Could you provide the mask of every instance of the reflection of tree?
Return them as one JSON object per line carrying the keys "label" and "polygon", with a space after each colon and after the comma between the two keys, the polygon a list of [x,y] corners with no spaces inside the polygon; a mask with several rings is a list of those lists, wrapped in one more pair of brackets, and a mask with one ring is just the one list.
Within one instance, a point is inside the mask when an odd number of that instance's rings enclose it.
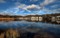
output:
{"label": "reflection of tree", "polygon": [[13,29],[9,30],[8,29],[5,33],[4,31],[4,38],[17,38],[19,34],[18,33],[16,30],[11,30]]}
{"label": "reflection of tree", "polygon": [[53,38],[55,37],[51,35],[46,32],[41,31],[40,33],[35,34],[34,38]]}
{"label": "reflection of tree", "polygon": [[4,38],[6,38],[6,31],[4,34]]}

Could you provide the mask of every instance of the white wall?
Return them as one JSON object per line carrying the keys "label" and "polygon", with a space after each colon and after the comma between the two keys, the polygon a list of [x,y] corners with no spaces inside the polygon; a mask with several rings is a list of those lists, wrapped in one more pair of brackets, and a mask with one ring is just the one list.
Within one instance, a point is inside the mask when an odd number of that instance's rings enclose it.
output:
{"label": "white wall", "polygon": [[56,20],[55,16],[54,18],[53,16],[51,19],[52,22],[55,22]]}
{"label": "white wall", "polygon": [[43,19],[43,17],[39,17],[39,21],[42,21]]}
{"label": "white wall", "polygon": [[31,20],[34,21],[35,21],[35,17],[31,17]]}

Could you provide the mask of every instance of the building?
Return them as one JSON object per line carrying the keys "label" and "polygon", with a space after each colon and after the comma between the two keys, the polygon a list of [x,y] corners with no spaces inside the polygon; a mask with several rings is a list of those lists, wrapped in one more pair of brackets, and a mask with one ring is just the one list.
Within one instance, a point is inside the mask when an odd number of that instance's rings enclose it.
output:
{"label": "building", "polygon": [[60,23],[60,13],[56,13],[58,14],[49,14],[43,15],[44,17],[43,18],[44,22],[49,22],[56,23]]}
{"label": "building", "polygon": [[0,17],[0,21],[14,21],[14,16],[2,15]]}
{"label": "building", "polygon": [[60,16],[56,16],[56,21],[59,25],[60,21]]}
{"label": "building", "polygon": [[40,15],[32,15],[31,17],[31,21],[43,21],[43,17]]}
{"label": "building", "polygon": [[57,17],[52,17],[51,20],[51,22],[55,22],[57,20],[55,18]]}

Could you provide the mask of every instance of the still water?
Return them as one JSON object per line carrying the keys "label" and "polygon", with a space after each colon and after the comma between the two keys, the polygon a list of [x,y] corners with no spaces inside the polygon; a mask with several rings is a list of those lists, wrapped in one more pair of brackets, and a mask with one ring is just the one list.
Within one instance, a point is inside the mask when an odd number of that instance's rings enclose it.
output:
{"label": "still water", "polygon": [[[15,29],[16,28],[22,29],[28,31],[34,32],[39,31],[35,29],[39,29],[41,28],[45,30],[43,31],[51,32],[55,34],[56,35],[60,36],[60,25],[58,24],[54,24],[46,23],[38,22],[34,22],[22,21],[12,21],[8,22],[0,22],[0,29],[4,29],[13,28]],[[33,30],[29,30],[29,28],[32,28]],[[34,29],[33,29],[33,28],[34,28]]]}
{"label": "still water", "polygon": [[24,27],[27,28],[28,27],[32,27],[30,26],[34,27],[41,28],[39,27],[44,28],[60,28],[60,24],[56,24],[46,23],[38,22],[34,22],[22,21],[10,21],[8,22],[0,22],[0,29],[11,28],[15,28],[22,27],[20,28]]}

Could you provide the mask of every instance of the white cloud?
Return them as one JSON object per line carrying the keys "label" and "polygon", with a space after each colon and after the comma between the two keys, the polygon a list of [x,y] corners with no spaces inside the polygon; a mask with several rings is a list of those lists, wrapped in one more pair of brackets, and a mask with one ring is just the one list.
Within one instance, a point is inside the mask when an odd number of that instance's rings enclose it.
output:
{"label": "white cloud", "polygon": [[60,4],[53,4],[55,5],[51,5],[50,8],[54,9],[54,10],[59,8],[59,6]]}
{"label": "white cloud", "polygon": [[52,10],[54,14],[55,13],[60,13],[60,8]]}
{"label": "white cloud", "polygon": [[29,12],[32,12],[30,10],[26,9],[24,9],[28,6],[24,4],[21,4],[17,7],[24,10],[25,10]]}
{"label": "white cloud", "polygon": [[60,5],[53,5],[50,7],[54,8]]}
{"label": "white cloud", "polygon": [[28,5],[22,4],[21,4],[17,7],[19,8],[23,8],[27,6]]}
{"label": "white cloud", "polygon": [[27,6],[26,9],[28,9],[37,8],[37,5],[32,4],[32,5]]}
{"label": "white cloud", "polygon": [[42,8],[40,6],[32,4],[32,5],[27,6],[24,8],[22,9],[29,10],[36,10],[34,11],[39,10]]}
{"label": "white cloud", "polygon": [[26,9],[23,9],[28,6],[24,4],[21,4],[18,0],[15,4],[15,7],[25,10],[29,12],[32,12]]}
{"label": "white cloud", "polygon": [[33,2],[39,1],[37,0],[30,0],[30,2],[34,1]]}
{"label": "white cloud", "polygon": [[0,1],[0,3],[5,3],[7,1],[1,0]]}
{"label": "white cloud", "polygon": [[17,8],[11,8],[4,10],[0,12],[0,14],[5,15],[16,15],[19,9]]}
{"label": "white cloud", "polygon": [[56,1],[57,0],[46,0],[40,4],[43,5],[41,6],[47,5]]}

